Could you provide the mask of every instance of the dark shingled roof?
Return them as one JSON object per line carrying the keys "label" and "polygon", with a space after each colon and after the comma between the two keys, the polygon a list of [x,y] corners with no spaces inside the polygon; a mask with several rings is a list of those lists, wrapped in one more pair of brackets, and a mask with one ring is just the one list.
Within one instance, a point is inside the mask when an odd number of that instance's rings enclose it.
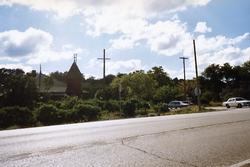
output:
{"label": "dark shingled roof", "polygon": [[69,71],[67,75],[67,87],[66,92],[68,95],[77,96],[81,96],[81,92],[82,84],[81,86],[82,80],[82,75],[76,63],[77,62],[73,62],[72,66],[71,66]]}

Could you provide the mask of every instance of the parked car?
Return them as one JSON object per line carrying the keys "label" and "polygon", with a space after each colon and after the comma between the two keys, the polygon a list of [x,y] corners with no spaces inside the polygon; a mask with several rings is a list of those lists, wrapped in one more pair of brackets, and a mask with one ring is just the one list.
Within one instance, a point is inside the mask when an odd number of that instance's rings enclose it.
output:
{"label": "parked car", "polygon": [[245,99],[241,97],[232,97],[234,98],[229,98],[225,103],[224,101],[222,105],[228,108],[233,107],[242,108],[244,106],[250,106],[250,101]]}
{"label": "parked car", "polygon": [[171,108],[180,108],[189,106],[189,104],[185,103],[182,101],[171,101],[170,103],[169,101],[168,107]]}

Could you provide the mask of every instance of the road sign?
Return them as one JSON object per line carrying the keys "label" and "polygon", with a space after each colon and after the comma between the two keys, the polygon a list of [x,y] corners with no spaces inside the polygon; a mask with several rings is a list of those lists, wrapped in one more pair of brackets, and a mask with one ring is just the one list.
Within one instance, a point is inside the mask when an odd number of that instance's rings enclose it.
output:
{"label": "road sign", "polygon": [[201,95],[201,89],[196,87],[194,90],[195,95],[197,96]]}

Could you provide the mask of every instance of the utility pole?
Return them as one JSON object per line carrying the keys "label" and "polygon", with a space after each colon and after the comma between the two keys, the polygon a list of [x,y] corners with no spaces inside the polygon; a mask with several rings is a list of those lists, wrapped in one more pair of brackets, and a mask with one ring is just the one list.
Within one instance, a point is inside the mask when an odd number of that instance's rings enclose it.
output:
{"label": "utility pole", "polygon": [[110,60],[110,58],[106,58],[105,51],[105,49],[103,49],[103,58],[98,58],[98,60],[103,60],[103,79],[105,79],[105,70],[106,66],[105,68],[106,60]]}
{"label": "utility pole", "polygon": [[198,107],[199,105],[199,111],[201,111],[201,107],[200,98],[201,92],[198,79],[198,71],[197,62],[196,53],[196,49],[195,40],[193,40],[194,54],[195,63],[196,77],[196,84],[195,93],[197,97]]}
{"label": "utility pole", "polygon": [[185,66],[185,60],[189,59],[186,57],[181,57],[179,58],[183,60],[183,65],[184,79],[184,94],[185,100],[187,100],[186,91],[186,79]]}
{"label": "utility pole", "polygon": [[39,82],[38,80],[39,84],[38,82],[39,86],[39,92],[41,89],[41,80],[42,74],[41,65],[40,63],[40,67],[39,78]]}
{"label": "utility pole", "polygon": [[122,90],[122,86],[120,82],[119,85],[119,104],[120,102],[119,107],[121,113],[122,108],[121,97]]}

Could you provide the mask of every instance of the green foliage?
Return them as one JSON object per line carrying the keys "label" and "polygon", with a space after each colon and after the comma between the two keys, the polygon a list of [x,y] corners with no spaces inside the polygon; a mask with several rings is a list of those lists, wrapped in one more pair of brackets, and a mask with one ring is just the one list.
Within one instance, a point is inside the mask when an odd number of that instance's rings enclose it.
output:
{"label": "green foliage", "polygon": [[156,105],[154,105],[154,110],[158,113],[164,113],[169,111],[168,105],[165,103],[159,103]]}
{"label": "green foliage", "polygon": [[172,84],[171,81],[171,80],[168,74],[164,70],[162,67],[163,66],[158,66],[160,67],[153,67],[150,71],[149,69],[148,73],[157,83],[158,87],[163,87],[161,86]]}
{"label": "green foliage", "polygon": [[43,81],[44,83],[45,89],[48,93],[49,90],[54,84],[53,78],[50,76],[45,76]]}
{"label": "green foliage", "polygon": [[117,90],[112,88],[113,87],[108,87],[101,89],[97,90],[96,94],[95,95],[96,98],[100,100],[107,100],[114,99],[118,99],[118,92]]}
{"label": "green foliage", "polygon": [[76,104],[80,102],[79,101],[78,97],[74,96],[69,96],[63,100],[61,106],[63,109],[73,109]]}
{"label": "green foliage", "polygon": [[66,83],[67,79],[67,72],[64,72],[64,73],[56,71],[57,72],[54,72],[50,73],[50,77],[53,79],[55,79],[59,81],[64,82]]}
{"label": "green foliage", "polygon": [[116,112],[120,110],[120,106],[119,101],[111,100],[107,101],[104,103],[103,109],[105,110],[108,110],[110,112]]}
{"label": "green foliage", "polygon": [[166,86],[163,86],[157,89],[153,97],[153,100],[156,102],[168,103],[169,102],[180,97],[180,93],[177,87],[172,86],[168,85],[164,85]]}
{"label": "green foliage", "polygon": [[[151,99],[153,92],[154,92],[157,85],[157,82],[149,75],[144,73],[144,71],[137,71],[126,75],[124,75],[119,78],[114,79],[111,85],[112,85],[113,88],[117,88],[118,89],[120,84],[122,85],[122,89],[126,91],[123,92],[127,92],[127,98],[131,97],[139,99],[147,100]],[[124,95],[121,96],[124,98]]]}
{"label": "green foliage", "polygon": [[135,115],[136,107],[136,103],[138,103],[134,100],[128,100],[130,101],[126,101],[123,105],[122,107],[123,115],[126,117],[134,117]]}
{"label": "green foliage", "polygon": [[77,121],[93,121],[98,120],[98,118],[100,114],[101,109],[98,107],[90,105],[84,104],[79,104],[74,107],[74,120]]}
{"label": "green foliage", "polygon": [[213,93],[209,91],[204,91],[206,92],[203,92],[201,96],[201,100],[202,104],[209,104],[209,102],[213,100],[214,94]]}
{"label": "green foliage", "polygon": [[[88,121],[103,119],[152,115],[162,115],[166,112],[175,114],[178,113],[189,113],[196,112],[193,107],[169,112],[166,103],[174,100],[183,99],[184,95],[183,91],[184,87],[184,81],[177,78],[171,79],[161,66],[159,67],[154,67],[146,73],[143,71],[137,71],[127,74],[110,75],[103,79],[90,78],[83,81],[83,88],[84,98],[74,97],[68,97],[59,101],[51,100],[44,100],[47,104],[41,104],[42,100],[38,101],[38,94],[36,86],[36,71],[25,74],[21,69],[12,70],[6,69],[0,69],[0,107],[4,107],[0,111],[0,124],[1,128],[31,126],[38,123],[29,109],[34,108],[37,110],[37,119],[44,125],[58,124],[71,122]],[[232,66],[228,63],[221,65],[212,64],[205,69],[201,76],[197,77],[202,91],[201,100],[202,104],[222,104],[217,102],[219,102],[233,96],[241,96],[250,99],[250,60],[239,66]],[[59,80],[64,82],[66,73],[56,72],[45,78],[45,86],[47,91],[51,88],[53,79]],[[196,80],[186,80],[186,90],[188,98],[195,102],[196,98],[194,94],[194,89],[196,86]],[[122,112],[120,112],[120,99],[122,102]],[[20,107],[6,107],[7,106],[22,106]]]}
{"label": "green foliage", "polygon": [[1,128],[5,128],[10,126],[19,125],[17,126],[25,127],[34,125],[35,121],[33,113],[26,107],[12,106],[14,107],[7,107],[0,109],[0,126]]}
{"label": "green foliage", "polygon": [[0,106],[33,106],[37,99],[38,95],[38,94],[35,82],[35,78],[29,75],[25,75],[23,71],[19,69],[14,70],[6,69],[0,69]]}
{"label": "green foliage", "polygon": [[39,110],[38,108],[37,120],[41,122],[42,124],[47,125],[51,125],[63,122],[62,120],[66,118],[63,118],[62,113],[59,113],[59,109],[52,105],[49,105],[45,104],[41,106],[40,106]]}

